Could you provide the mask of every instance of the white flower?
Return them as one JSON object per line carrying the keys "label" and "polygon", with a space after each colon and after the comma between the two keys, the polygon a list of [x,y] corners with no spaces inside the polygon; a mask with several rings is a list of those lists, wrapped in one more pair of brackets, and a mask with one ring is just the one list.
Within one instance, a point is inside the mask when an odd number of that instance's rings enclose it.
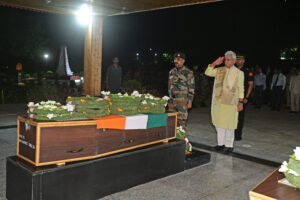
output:
{"label": "white flower", "polygon": [[34,106],[34,102],[29,102],[27,105],[28,107],[33,106]]}
{"label": "white flower", "polygon": [[47,102],[41,101],[40,104],[42,105],[46,103]]}
{"label": "white flower", "polygon": [[164,100],[168,101],[170,98],[168,96],[164,96],[163,99]]}
{"label": "white flower", "polygon": [[182,126],[177,127],[177,131],[178,130],[181,132],[185,133],[185,131]]}
{"label": "white flower", "polygon": [[152,100],[155,98],[152,96],[148,97]]}
{"label": "white flower", "polygon": [[67,110],[68,106],[63,106],[60,108]]}
{"label": "white flower", "polygon": [[155,103],[151,103],[153,105],[157,105]]}
{"label": "white flower", "polygon": [[143,105],[147,104],[147,101],[145,99],[142,103]]}
{"label": "white flower", "polygon": [[110,94],[110,92],[108,91],[101,91],[101,94],[105,96],[111,95]]}
{"label": "white flower", "polygon": [[167,105],[167,103],[163,105],[166,107]]}
{"label": "white flower", "polygon": [[281,166],[279,170],[279,172],[287,172],[289,170],[287,166],[287,162],[285,161],[284,161]]}
{"label": "white flower", "polygon": [[295,171],[291,169],[289,169],[288,172],[289,173],[295,176],[299,176],[299,174]]}
{"label": "white flower", "polygon": [[125,93],[124,96],[128,96],[128,93]]}
{"label": "white flower", "polygon": [[117,94],[120,96],[123,94],[119,93]]}
{"label": "white flower", "polygon": [[38,109],[43,109],[43,106],[38,106]]}
{"label": "white flower", "polygon": [[159,99],[161,98],[158,97],[154,98],[154,100],[161,100]]}
{"label": "white flower", "polygon": [[300,147],[296,147],[296,149],[294,150],[296,158],[296,160],[300,161]]}
{"label": "white flower", "polygon": [[53,101],[49,100],[45,103],[48,104],[56,104],[56,101]]}
{"label": "white flower", "polygon": [[137,97],[140,95],[138,91],[134,90],[136,91],[132,91],[134,92],[130,95],[132,96]]}
{"label": "white flower", "polygon": [[34,106],[38,107],[39,105],[39,103],[36,103]]}
{"label": "white flower", "polygon": [[68,105],[67,108],[68,112],[73,112],[75,108],[75,105]]}
{"label": "white flower", "polygon": [[191,153],[192,149],[192,145],[193,144],[189,143],[190,147],[189,145],[189,150]]}
{"label": "white flower", "polygon": [[52,119],[54,116],[54,114],[49,114],[48,113],[47,118]]}

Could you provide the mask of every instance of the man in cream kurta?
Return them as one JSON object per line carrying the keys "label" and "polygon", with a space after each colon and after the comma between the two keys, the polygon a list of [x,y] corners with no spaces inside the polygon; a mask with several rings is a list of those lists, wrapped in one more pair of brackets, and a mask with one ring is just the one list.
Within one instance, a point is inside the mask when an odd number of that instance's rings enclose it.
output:
{"label": "man in cream kurta", "polygon": [[[234,66],[236,59],[236,54],[230,50],[225,53],[225,57],[219,57],[216,61],[209,65],[205,72],[206,76],[215,77],[214,88],[212,98],[212,105],[211,109],[212,119],[213,125],[216,127],[218,144],[216,147],[216,150],[223,150],[227,153],[233,152],[234,131],[237,127],[238,121],[238,112],[243,109],[244,89],[244,73],[240,70]],[[222,64],[225,59],[225,67],[214,68],[218,65]]]}

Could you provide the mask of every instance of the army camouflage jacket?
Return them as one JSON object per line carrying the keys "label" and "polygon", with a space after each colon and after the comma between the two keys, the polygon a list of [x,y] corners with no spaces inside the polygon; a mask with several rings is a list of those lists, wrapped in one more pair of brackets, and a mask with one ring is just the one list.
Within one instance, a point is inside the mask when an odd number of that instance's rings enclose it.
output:
{"label": "army camouflage jacket", "polygon": [[170,98],[183,98],[181,97],[187,98],[187,103],[191,105],[194,97],[195,83],[194,78],[193,71],[184,66],[178,71],[176,67],[172,69],[169,73],[168,90]]}

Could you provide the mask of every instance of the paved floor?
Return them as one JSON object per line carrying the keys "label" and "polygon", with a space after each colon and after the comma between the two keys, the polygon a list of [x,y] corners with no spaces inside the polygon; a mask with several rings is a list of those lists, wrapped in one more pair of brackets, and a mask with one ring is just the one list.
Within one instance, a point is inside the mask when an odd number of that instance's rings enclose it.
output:
{"label": "paved floor", "polygon": [[0,127],[14,125],[18,124],[17,123],[17,116],[26,113],[26,105],[20,104],[0,104]]}
{"label": "paved floor", "polygon": [[[286,110],[281,111],[283,112],[270,111],[268,107],[263,107],[261,110],[255,109],[251,106],[248,106],[246,115],[242,141],[235,142],[235,152],[260,158],[281,163],[283,161],[288,159],[290,154],[292,153],[296,146],[300,146],[300,114],[293,114]],[[216,134],[215,129],[211,123],[210,108],[195,108],[190,113],[188,125],[188,133],[190,141],[210,146],[216,145]]]}

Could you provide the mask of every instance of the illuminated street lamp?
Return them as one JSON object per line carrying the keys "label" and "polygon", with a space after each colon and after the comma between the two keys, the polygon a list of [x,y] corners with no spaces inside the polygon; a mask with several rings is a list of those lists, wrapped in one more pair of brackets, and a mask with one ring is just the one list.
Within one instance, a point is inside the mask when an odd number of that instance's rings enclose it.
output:
{"label": "illuminated street lamp", "polygon": [[47,54],[44,54],[45,62],[46,62],[46,66],[47,68],[47,63],[49,56],[49,54],[45,53]]}
{"label": "illuminated street lamp", "polygon": [[80,7],[80,8],[76,14],[77,15],[77,19],[79,23],[85,26],[89,25],[92,21],[92,7],[90,5],[84,4]]}

